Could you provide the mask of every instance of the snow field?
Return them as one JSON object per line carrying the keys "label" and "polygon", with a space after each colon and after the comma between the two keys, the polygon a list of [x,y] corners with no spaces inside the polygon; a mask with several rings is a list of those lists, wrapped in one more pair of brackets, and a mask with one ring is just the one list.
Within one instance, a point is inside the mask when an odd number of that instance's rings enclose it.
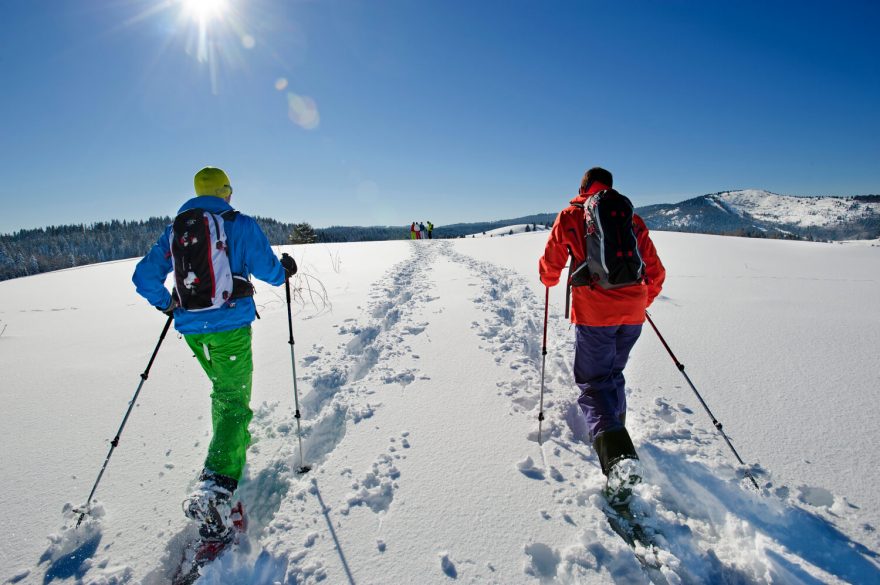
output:
{"label": "snow field", "polygon": [[[533,224],[516,224],[482,232],[477,233],[466,237],[470,238],[497,237],[502,237],[510,235],[518,235],[532,232],[526,232],[527,226],[530,231]],[[544,225],[539,224],[534,228],[538,232],[550,232]]]}
{"label": "snow field", "polygon": [[[292,247],[299,264],[327,286],[333,313],[308,306],[297,310],[294,326],[306,461],[314,471],[298,477],[284,290],[260,287],[261,320],[255,323],[254,440],[240,493],[251,523],[243,544],[209,567],[199,583],[548,583],[647,582],[631,550],[609,527],[599,503],[603,480],[574,403],[578,391],[571,382],[572,332],[561,316],[564,290],[553,289],[547,355],[543,448],[536,443],[544,291],[534,274],[546,233],[505,238]],[[628,423],[648,473],[635,503],[664,546],[657,551],[666,583],[869,582],[878,580],[876,479],[875,431],[863,424],[877,398],[875,356],[879,311],[873,298],[878,249],[658,233],[653,236],[669,272],[667,288],[652,310],[655,320],[764,488],[761,496],[743,488],[742,474],[662,348],[647,328],[627,368],[630,408]],[[162,319],[138,300],[128,282],[133,264],[125,261],[0,284],[0,319],[10,327],[0,341],[0,364],[13,382],[2,396],[30,426],[1,431],[21,473],[3,473],[1,488],[14,525],[23,527],[22,547],[1,552],[11,582],[157,583],[163,580],[187,528],[178,507],[203,459],[208,421],[207,382],[181,340],[168,338],[97,496],[104,514],[79,531],[60,530],[62,505],[84,498],[156,338]],[[72,291],[70,310],[59,311],[43,280]],[[93,290],[96,279],[118,306],[107,307],[79,289]],[[846,387],[846,399],[822,400],[826,387]]]}

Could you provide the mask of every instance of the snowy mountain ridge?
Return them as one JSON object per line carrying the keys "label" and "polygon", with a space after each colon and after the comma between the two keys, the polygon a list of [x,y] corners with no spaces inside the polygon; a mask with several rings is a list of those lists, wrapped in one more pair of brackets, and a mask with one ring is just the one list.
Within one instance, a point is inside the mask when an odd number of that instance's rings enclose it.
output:
{"label": "snowy mountain ridge", "polygon": [[804,197],[778,194],[758,189],[725,191],[705,195],[674,204],[648,205],[637,210],[652,229],[709,233],[721,233],[743,235],[764,235],[770,237],[788,237],[802,239],[853,239],[874,238],[880,235],[880,196],[874,195],[841,197],[835,196]]}

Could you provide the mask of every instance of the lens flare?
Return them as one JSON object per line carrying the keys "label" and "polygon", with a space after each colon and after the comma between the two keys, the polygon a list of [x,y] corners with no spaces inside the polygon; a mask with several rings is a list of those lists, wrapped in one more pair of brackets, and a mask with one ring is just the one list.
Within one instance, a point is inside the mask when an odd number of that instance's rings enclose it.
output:
{"label": "lens flare", "polygon": [[318,127],[320,122],[320,118],[317,105],[313,99],[307,96],[299,95],[292,93],[288,93],[288,116],[292,122],[307,130],[312,130]]}

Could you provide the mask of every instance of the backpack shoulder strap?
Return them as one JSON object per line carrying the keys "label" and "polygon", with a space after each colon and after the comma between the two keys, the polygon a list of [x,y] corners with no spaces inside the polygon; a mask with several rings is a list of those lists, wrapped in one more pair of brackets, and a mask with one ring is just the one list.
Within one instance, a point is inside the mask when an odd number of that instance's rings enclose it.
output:
{"label": "backpack shoulder strap", "polygon": [[[247,274],[244,275],[233,273],[233,290],[230,298],[235,299],[245,297],[254,296],[255,290]],[[240,211],[233,209],[229,209],[219,214],[224,221],[234,222],[239,216]],[[227,242],[226,251],[231,263],[231,251],[232,245],[231,238],[227,237]],[[260,318],[258,313],[256,318]]]}
{"label": "backpack shoulder strap", "polygon": [[[569,257],[569,266],[568,275],[566,281],[565,319],[568,319],[570,312],[571,303],[572,283],[571,285],[572,276],[576,268],[575,263],[575,256],[571,247],[567,246]],[[586,223],[586,209],[584,203],[570,203],[570,206],[584,211],[584,223]],[[584,241],[584,257],[586,257],[586,244]]]}

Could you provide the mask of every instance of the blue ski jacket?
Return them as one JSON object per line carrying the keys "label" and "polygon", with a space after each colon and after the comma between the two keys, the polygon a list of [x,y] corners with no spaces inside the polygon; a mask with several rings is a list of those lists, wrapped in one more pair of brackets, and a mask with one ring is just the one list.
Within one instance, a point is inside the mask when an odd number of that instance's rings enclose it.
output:
{"label": "blue ski jacket", "polygon": [[[253,218],[240,213],[233,219],[224,220],[224,228],[227,235],[230,265],[233,274],[248,277],[253,276],[272,285],[279,286],[285,282],[285,271],[272,249],[267,238]],[[232,300],[220,308],[202,311],[192,312],[179,308],[174,311],[175,330],[183,334],[209,333],[232,330],[249,325],[257,317],[253,297],[244,297]],[[165,285],[168,274],[173,270],[170,246],[171,225],[169,225],[146,256],[137,264],[132,279],[138,293],[159,310],[169,306],[171,295]],[[213,196],[198,196],[184,203],[177,214],[196,207],[218,214],[234,209],[224,200]]]}

